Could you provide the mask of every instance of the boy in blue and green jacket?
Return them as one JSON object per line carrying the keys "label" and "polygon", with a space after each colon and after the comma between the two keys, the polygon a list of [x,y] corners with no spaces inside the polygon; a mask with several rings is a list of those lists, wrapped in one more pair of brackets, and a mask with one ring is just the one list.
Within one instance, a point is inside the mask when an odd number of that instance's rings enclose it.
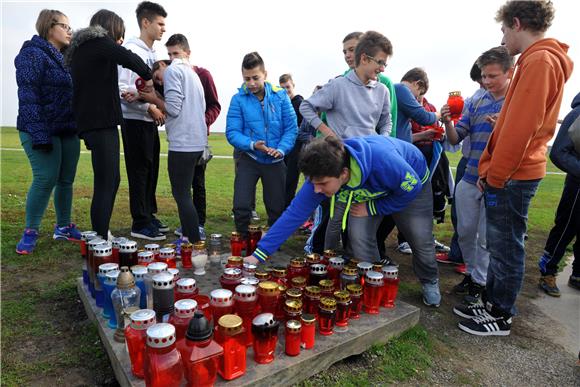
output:
{"label": "boy in blue and green jacket", "polygon": [[[424,157],[420,151],[411,144],[390,137],[373,135],[340,140],[333,136],[313,140],[304,150],[299,166],[306,177],[306,181],[291,204],[259,243],[252,256],[246,257],[246,262],[257,263],[266,261],[308,217],[324,198],[347,197],[347,208],[343,220],[343,226],[346,221],[346,216],[365,218],[369,221],[358,223],[362,226],[349,228],[349,242],[355,245],[371,244],[383,216],[391,214],[405,234],[415,235],[412,229],[422,226],[415,222],[417,212],[423,210],[411,204],[419,195],[431,194],[422,187],[428,188],[429,171]],[[438,306],[440,299],[438,287],[438,276],[436,260],[427,254],[414,254],[413,268],[422,284],[425,302],[430,305]],[[356,256],[367,261],[373,257]]]}
{"label": "boy in blue and green jacket", "polygon": [[268,216],[268,225],[272,225],[281,215],[285,207],[285,189],[286,167],[283,161],[285,155],[293,149],[297,134],[296,114],[285,90],[266,81],[267,73],[262,59],[257,52],[246,54],[242,63],[242,72],[244,83],[237,94],[232,97],[227,115],[226,136],[228,141],[239,155],[236,159],[236,172],[234,186],[234,218],[237,231],[246,236],[250,222],[253,200],[258,179],[262,180],[264,201]]}

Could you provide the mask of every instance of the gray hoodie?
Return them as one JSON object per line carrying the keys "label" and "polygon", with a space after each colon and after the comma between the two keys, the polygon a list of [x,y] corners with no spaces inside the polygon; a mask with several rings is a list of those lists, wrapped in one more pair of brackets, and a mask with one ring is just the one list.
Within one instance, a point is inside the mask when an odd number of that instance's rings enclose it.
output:
{"label": "gray hoodie", "polygon": [[170,151],[181,152],[194,152],[203,151],[208,143],[207,136],[207,128],[205,118],[205,105],[204,90],[199,77],[185,59],[174,59],[172,63],[165,71],[163,76],[165,105],[167,116],[165,124]]}
{"label": "gray hoodie", "polygon": [[[124,119],[129,119],[153,122],[153,120],[148,113],[149,103],[137,101],[130,103],[121,98],[121,106]],[[154,49],[148,47],[144,41],[139,38],[135,37],[127,40],[123,45],[127,49],[140,56],[143,61],[151,68],[157,59],[156,53]],[[118,67],[119,79],[119,89],[120,93],[126,92],[137,93],[135,82],[138,78],[137,74],[130,70],[120,66]]]}
{"label": "gray hoodie", "polygon": [[305,120],[314,128],[318,128],[323,122],[318,116],[318,112],[326,112],[328,125],[339,137],[344,139],[361,136],[366,136],[379,133],[384,136],[390,136],[392,125],[390,114],[390,97],[389,90],[382,83],[375,81],[370,81],[367,85],[363,84],[354,71],[350,71],[344,76],[336,77],[309,98],[303,101],[300,107],[300,112]]}

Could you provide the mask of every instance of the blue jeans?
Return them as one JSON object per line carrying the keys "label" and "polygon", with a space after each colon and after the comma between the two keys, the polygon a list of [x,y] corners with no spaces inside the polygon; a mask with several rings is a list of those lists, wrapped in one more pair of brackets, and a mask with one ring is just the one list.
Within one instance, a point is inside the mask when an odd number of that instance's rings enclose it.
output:
{"label": "blue jeans", "polygon": [[487,300],[495,307],[505,314],[516,315],[515,301],[522,287],[525,268],[525,255],[524,236],[527,230],[528,209],[531,201],[537,190],[541,179],[524,181],[520,180],[511,180],[506,183],[505,187],[500,189],[487,186],[484,193],[486,209],[487,227],[487,245],[490,256],[487,278]]}

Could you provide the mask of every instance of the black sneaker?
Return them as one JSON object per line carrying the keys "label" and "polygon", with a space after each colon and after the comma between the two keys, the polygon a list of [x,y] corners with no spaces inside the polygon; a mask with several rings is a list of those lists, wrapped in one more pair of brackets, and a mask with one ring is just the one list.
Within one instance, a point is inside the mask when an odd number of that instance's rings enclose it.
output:
{"label": "black sneaker", "polygon": [[572,275],[569,278],[568,285],[573,288],[580,290],[580,276],[576,276]]}
{"label": "black sneaker", "polygon": [[473,283],[470,275],[466,275],[460,283],[456,285],[452,289],[455,294],[466,294],[469,292],[469,288]]}
{"label": "black sneaker", "polygon": [[397,267],[400,265],[397,263],[389,257],[387,256],[384,257],[384,258],[380,260],[380,264],[384,266],[393,266]]}
{"label": "black sneaker", "polygon": [[151,222],[158,230],[158,231],[163,233],[166,232],[170,231],[170,230],[169,226],[168,226],[160,221],[160,220],[154,217],[153,218]]}
{"label": "black sneaker", "polygon": [[156,227],[152,226],[137,230],[133,229],[132,228],[131,235],[133,237],[154,241],[158,241],[165,240],[166,236],[162,233],[158,231]]}
{"label": "black sneaker", "polygon": [[511,329],[512,318],[504,316],[495,317],[487,313],[486,314],[463,321],[458,324],[459,329],[470,334],[480,336],[509,336]]}
{"label": "black sneaker", "polygon": [[475,303],[470,305],[458,305],[453,308],[453,312],[458,316],[464,318],[469,319],[481,316],[481,315],[488,314],[484,304],[479,300]]}
{"label": "black sneaker", "polygon": [[485,286],[477,284],[478,283],[472,282],[468,290],[469,294],[464,297],[464,302],[467,304],[474,304],[478,302],[482,297],[482,295],[485,290]]}

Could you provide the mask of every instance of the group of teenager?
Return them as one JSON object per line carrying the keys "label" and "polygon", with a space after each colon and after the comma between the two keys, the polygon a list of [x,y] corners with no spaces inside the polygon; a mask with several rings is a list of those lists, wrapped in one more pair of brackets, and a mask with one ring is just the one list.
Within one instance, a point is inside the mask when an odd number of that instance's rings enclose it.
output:
{"label": "group of teenager", "polygon": [[[234,148],[235,173],[233,207],[236,230],[246,236],[255,208],[256,184],[261,179],[269,229],[246,263],[264,263],[311,216],[315,221],[305,250],[309,253],[342,246],[345,258],[371,262],[395,263],[385,254],[384,241],[395,225],[413,256],[413,269],[422,286],[423,303],[437,308],[441,302],[435,250],[440,247],[433,234],[435,177],[443,164],[445,147],[463,143],[462,176],[454,190],[457,247],[466,264],[465,279],[453,289],[469,296],[453,311],[463,319],[458,328],[475,335],[509,335],[524,272],[526,223],[529,205],[545,172],[547,144],[554,134],[565,83],[574,67],[566,53],[569,46],[544,36],[555,14],[551,1],[509,1],[498,10],[496,20],[502,24],[502,46],[486,49],[473,66],[482,87],[467,100],[460,120],[453,121],[448,104],[438,110],[424,99],[430,84],[424,69],[410,69],[396,85],[383,73],[394,50],[388,38],[375,31],[349,33],[343,40],[343,54],[349,69],[322,86],[306,99],[294,93],[294,81],[288,73],[279,78],[279,86],[269,83],[263,58],[255,51],[244,56],[241,67],[243,83],[229,103],[225,137]],[[157,218],[156,189],[159,166],[159,125],[165,124],[168,143],[168,173],[181,224],[178,243],[204,239],[205,209],[205,167],[209,157],[207,136],[221,109],[210,72],[189,62],[190,47],[185,36],[177,33],[166,41],[169,60],[158,60],[152,45],[163,37],[167,12],[157,3],[141,2],[136,11],[141,36],[124,42],[124,21],[112,11],[100,10],[91,18],[90,26],[73,33],[66,15],[58,11],[42,10],[37,23],[38,34],[24,44],[15,61],[19,96],[18,130],[34,174],[26,205],[26,227],[16,252],[29,255],[35,247],[41,219],[53,190],[57,218],[54,239],[80,239],[80,233],[71,221],[72,189],[82,139],[91,153],[94,181],[91,215],[92,229],[106,238],[120,178],[119,124],[121,129],[129,187],[133,237],[162,241],[169,228]],[[579,196],[578,154],[570,156],[570,143],[561,144],[562,128],[551,155],[555,162],[569,174],[565,185],[565,197]],[[551,286],[564,247],[575,237],[569,222],[550,239],[565,231],[568,242],[552,242],[541,259],[542,284]],[[570,207],[568,198],[557,219],[579,211],[580,204]],[[563,162],[556,162],[556,149],[568,152]],[[300,173],[307,179],[295,195]],[[440,125],[445,127],[446,138],[438,138]],[[575,265],[573,275],[578,281],[580,265]],[[572,217],[578,233],[580,216]],[[575,255],[580,244],[576,235]]]}

